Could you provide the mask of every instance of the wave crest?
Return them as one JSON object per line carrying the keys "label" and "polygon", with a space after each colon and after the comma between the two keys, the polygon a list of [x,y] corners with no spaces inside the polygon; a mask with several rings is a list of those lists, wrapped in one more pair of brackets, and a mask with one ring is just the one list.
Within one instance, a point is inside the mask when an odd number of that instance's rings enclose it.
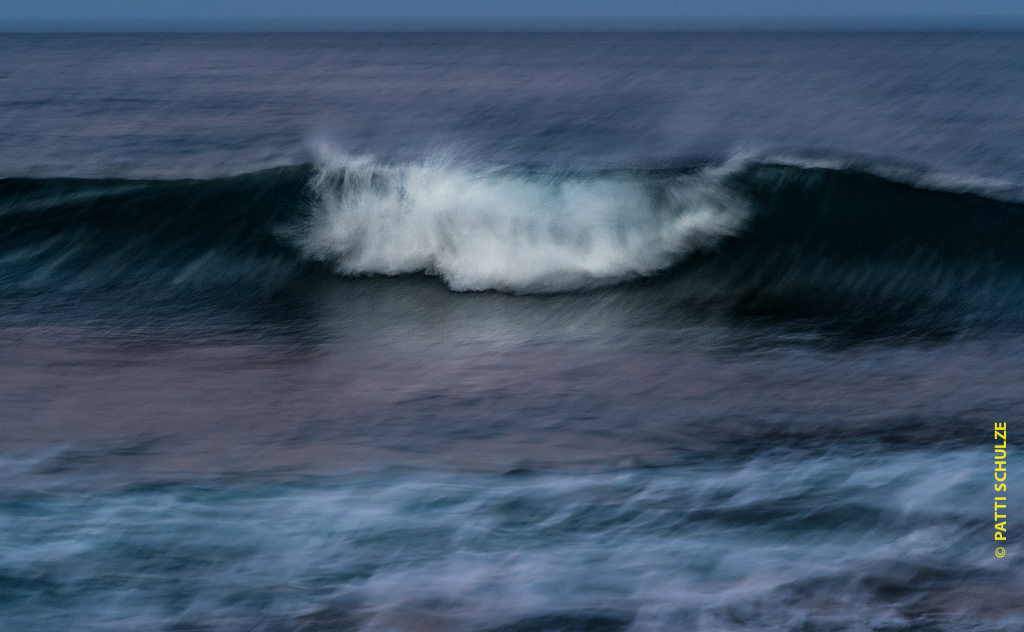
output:
{"label": "wave crest", "polygon": [[365,159],[336,158],[322,163],[310,183],[314,198],[310,223],[300,245],[308,257],[330,263],[339,273],[396,275],[421,271],[441,276],[454,290],[496,290],[516,292],[557,292],[611,284],[664,270],[696,251],[711,248],[723,238],[738,233],[750,213],[745,202],[720,184],[720,178],[712,169],[653,178],[649,173],[539,174],[501,170],[474,170],[442,162],[388,166]]}

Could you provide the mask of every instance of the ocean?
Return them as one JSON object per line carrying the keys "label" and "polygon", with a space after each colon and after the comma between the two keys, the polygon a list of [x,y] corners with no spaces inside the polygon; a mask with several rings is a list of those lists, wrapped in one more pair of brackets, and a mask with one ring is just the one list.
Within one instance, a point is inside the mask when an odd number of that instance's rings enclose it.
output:
{"label": "ocean", "polygon": [[[563,632],[727,631],[1004,631],[1024,629],[1024,573],[1018,536],[1024,382],[1024,38],[1020,33],[798,33],[0,34],[0,630]],[[994,491],[995,434],[1006,423],[1006,492]]]}

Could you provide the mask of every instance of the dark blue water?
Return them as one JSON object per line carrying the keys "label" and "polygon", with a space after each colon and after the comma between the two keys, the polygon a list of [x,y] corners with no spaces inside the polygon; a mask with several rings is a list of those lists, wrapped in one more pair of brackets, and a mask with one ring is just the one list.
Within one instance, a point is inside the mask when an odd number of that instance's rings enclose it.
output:
{"label": "dark blue water", "polygon": [[[1015,630],[1024,627],[1024,584],[1016,533],[1024,375],[1024,40],[1017,34],[0,35],[0,630],[373,630],[529,632],[687,630]],[[1002,559],[993,554],[993,425],[1009,424],[1009,539]]]}

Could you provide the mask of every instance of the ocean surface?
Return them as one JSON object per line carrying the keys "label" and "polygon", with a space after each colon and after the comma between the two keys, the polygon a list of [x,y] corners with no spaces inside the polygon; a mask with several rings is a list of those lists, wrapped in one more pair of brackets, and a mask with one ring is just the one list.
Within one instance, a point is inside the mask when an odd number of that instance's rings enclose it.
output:
{"label": "ocean surface", "polygon": [[[1024,629],[1024,569],[1018,540],[1024,468],[1024,33],[0,35],[0,630],[525,632],[770,631],[1007,631]],[[993,423],[1008,424],[1008,543],[997,558],[993,521]]]}

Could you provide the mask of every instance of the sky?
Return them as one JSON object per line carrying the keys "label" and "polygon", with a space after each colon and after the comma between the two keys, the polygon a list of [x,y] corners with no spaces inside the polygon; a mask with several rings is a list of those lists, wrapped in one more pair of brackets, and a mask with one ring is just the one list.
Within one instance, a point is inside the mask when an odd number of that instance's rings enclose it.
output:
{"label": "sky", "polygon": [[349,27],[418,24],[438,26],[542,24],[646,24],[656,26],[727,23],[770,24],[942,23],[948,25],[986,24],[991,25],[1024,24],[1024,0],[570,0],[0,0],[0,28],[18,29],[42,25],[91,26],[98,28],[169,25],[178,28],[276,23],[320,27]]}

